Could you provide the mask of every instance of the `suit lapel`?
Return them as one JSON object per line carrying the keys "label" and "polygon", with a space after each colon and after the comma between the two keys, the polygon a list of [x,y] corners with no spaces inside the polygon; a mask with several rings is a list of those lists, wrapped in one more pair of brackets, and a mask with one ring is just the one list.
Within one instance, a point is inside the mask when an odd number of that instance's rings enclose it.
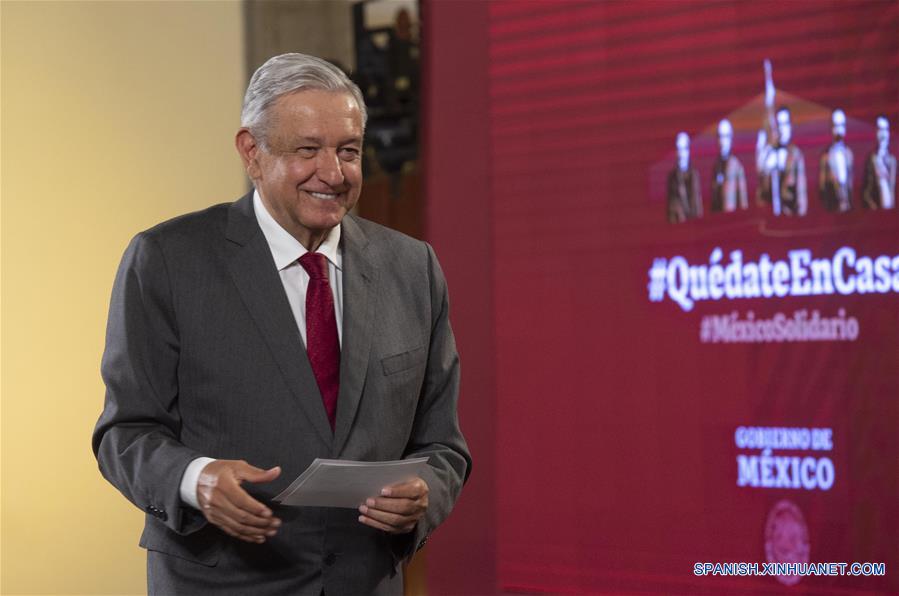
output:
{"label": "suit lapel", "polygon": [[253,214],[253,195],[251,193],[231,205],[229,212],[226,236],[230,243],[227,253],[228,267],[243,301],[261,332],[290,389],[293,393],[307,418],[325,443],[331,445],[332,434],[316,381],[268,245]]}
{"label": "suit lapel", "polygon": [[371,260],[370,251],[366,251],[368,239],[352,217],[347,216],[342,221],[341,240],[343,252],[343,326],[340,371],[340,382],[332,457],[338,457],[347,440],[359,406],[368,366],[372,336],[372,327],[374,316],[374,298],[377,294],[378,270]]}

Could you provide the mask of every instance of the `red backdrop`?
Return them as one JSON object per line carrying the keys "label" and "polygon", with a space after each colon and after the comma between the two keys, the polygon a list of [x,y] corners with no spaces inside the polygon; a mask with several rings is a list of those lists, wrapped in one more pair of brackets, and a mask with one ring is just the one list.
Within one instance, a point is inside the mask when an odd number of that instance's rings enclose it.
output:
{"label": "red backdrop", "polygon": [[[895,2],[512,2],[474,3],[437,2],[425,4],[427,233],[446,268],[463,365],[462,422],[475,454],[474,476],[453,518],[434,540],[428,560],[433,593],[536,592],[794,592],[899,591],[899,211],[870,211],[858,207],[865,158],[874,145],[874,117],[884,112],[899,135],[899,5]],[[792,268],[791,250],[836,264],[837,276],[854,277],[857,287],[804,297],[796,270],[783,297],[698,299],[689,311],[677,302],[678,264],[714,266],[718,248],[721,263],[780,261]],[[793,135],[806,157],[809,215],[779,218],[756,204],[755,141],[762,118],[763,60],[770,57],[779,100],[793,109]],[[877,577],[805,577],[789,586],[773,577],[697,577],[695,562],[813,562],[884,562],[887,574]],[[847,143],[855,154],[853,210],[842,215],[824,211],[818,195],[818,157],[830,142],[830,112],[840,106],[848,116]],[[734,152],[746,168],[750,208],[733,213],[708,214],[717,121],[726,116],[735,126]],[[665,176],[674,163],[674,136],[681,130],[692,136],[692,163],[701,178],[706,216],[677,226],[666,222]],[[798,341],[797,329],[814,317],[833,320],[834,338]],[[793,323],[786,336],[762,341],[779,316]],[[867,293],[860,256],[879,266]],[[743,337],[724,318],[742,321]],[[800,441],[777,444],[777,432]],[[816,473],[799,470],[810,459]]]}

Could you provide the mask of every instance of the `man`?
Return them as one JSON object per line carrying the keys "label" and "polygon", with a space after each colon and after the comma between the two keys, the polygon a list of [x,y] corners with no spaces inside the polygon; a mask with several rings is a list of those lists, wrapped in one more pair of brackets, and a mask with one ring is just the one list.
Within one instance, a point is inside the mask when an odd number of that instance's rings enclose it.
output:
{"label": "man", "polygon": [[715,163],[713,170],[711,212],[729,212],[748,207],[746,178],[743,166],[739,159],[732,154],[733,128],[729,120],[723,118],[718,125],[719,156]]}
{"label": "man", "polygon": [[808,206],[806,177],[803,153],[792,141],[791,113],[788,107],[782,106],[774,111],[775,90],[770,61],[765,60],[766,90],[765,95],[766,118],[763,130],[759,131],[756,150],[756,163],[759,176],[759,184],[757,192],[757,201],[760,206],[770,206],[774,215],[806,215]]}
{"label": "man", "polygon": [[669,173],[667,181],[667,215],[669,223],[679,223],[702,216],[702,205],[700,183],[698,174],[690,163],[690,139],[686,132],[679,132],[676,138],[677,159],[673,168]]}
{"label": "man", "polygon": [[835,109],[832,114],[832,127],[833,141],[821,156],[819,164],[819,191],[820,199],[825,210],[832,212],[844,212],[851,209],[851,202],[853,179],[853,151],[845,144],[846,126],[846,116],[842,109]]}
{"label": "man", "polygon": [[[147,514],[141,545],[148,550],[148,592],[155,594],[401,594],[401,561],[411,556],[450,512],[472,463],[457,422],[458,359],[449,323],[445,280],[430,246],[349,214],[359,196],[362,182],[361,153],[366,112],[360,91],[340,70],[317,58],[294,53],[273,57],[254,74],[247,89],[236,145],[255,190],[242,199],[168,221],[136,236],[125,253],[113,289],[102,372],[107,388],[105,407],[94,432],[93,447],[105,477]],[[278,507],[270,501],[317,457],[373,461],[428,456],[427,473],[373,495],[358,509]]]}
{"label": "man", "polygon": [[882,115],[877,118],[876,122],[877,128],[875,149],[868,156],[865,161],[865,170],[862,191],[862,202],[865,207],[871,209],[893,209],[896,205],[896,188],[897,158],[889,152],[889,139],[890,135],[888,118]]}

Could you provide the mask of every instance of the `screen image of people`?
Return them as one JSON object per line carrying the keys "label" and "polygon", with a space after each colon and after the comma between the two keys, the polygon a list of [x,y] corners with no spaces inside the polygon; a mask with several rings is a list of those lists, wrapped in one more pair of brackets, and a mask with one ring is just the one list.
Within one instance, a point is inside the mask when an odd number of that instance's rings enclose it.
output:
{"label": "screen image of people", "polygon": [[667,210],[669,223],[679,223],[702,216],[702,205],[700,179],[698,173],[692,166],[690,159],[690,136],[685,132],[679,132],[676,138],[676,161],[668,176],[667,183]]}
{"label": "screen image of people", "polygon": [[727,119],[722,119],[718,126],[718,134],[719,154],[715,162],[713,172],[711,212],[729,212],[748,208],[747,187],[745,173],[742,163],[732,152],[734,131],[731,122]]}
{"label": "screen image of people", "polygon": [[[858,181],[855,154],[848,141],[849,127],[861,127],[860,120],[850,120],[845,110],[838,107],[828,111],[829,143],[823,148],[817,162],[816,182],[810,191],[818,195],[813,208],[815,213],[843,214],[862,207],[871,210],[893,209],[896,204],[896,156],[890,152],[890,124],[886,115],[876,116],[873,148],[867,153]],[[734,148],[737,131],[729,116],[716,121],[717,150],[712,162],[702,161],[708,150],[708,129],[701,134],[700,167],[712,171],[700,173],[694,162],[691,134],[686,131],[677,132],[675,144],[675,163],[667,172],[665,210],[668,223],[681,223],[703,217],[701,176],[707,176],[711,197],[708,206],[708,213],[730,213],[749,210],[749,192],[744,165]],[[804,154],[795,137],[793,112],[787,103],[776,104],[778,93],[774,83],[772,63],[767,58],[764,62],[763,125],[756,133],[755,154],[756,185],[754,189],[756,207],[774,216],[804,216],[809,214],[809,192]],[[803,138],[813,139],[823,123],[819,106],[811,112],[806,101]],[[861,134],[856,128],[853,142],[857,144]]]}
{"label": "screen image of people", "polygon": [[776,94],[770,61],[766,60],[764,64],[765,74],[765,103],[766,117],[758,136],[756,154],[756,161],[759,178],[757,197],[760,204],[770,208],[775,215],[805,215],[808,207],[807,186],[804,157],[802,152],[793,141],[790,108],[784,105],[774,109]]}
{"label": "screen image of people", "polygon": [[879,116],[876,121],[876,137],[875,148],[867,157],[865,162],[864,179],[862,187],[862,204],[868,209],[891,209],[896,207],[896,187],[897,157],[889,152],[889,146],[890,132],[888,119],[884,116]]}
{"label": "screen image of people", "polygon": [[842,109],[835,109],[832,114],[832,127],[833,141],[821,156],[819,167],[819,196],[824,209],[831,212],[843,212],[852,209],[853,167],[853,151],[845,144],[846,130],[846,115]]}

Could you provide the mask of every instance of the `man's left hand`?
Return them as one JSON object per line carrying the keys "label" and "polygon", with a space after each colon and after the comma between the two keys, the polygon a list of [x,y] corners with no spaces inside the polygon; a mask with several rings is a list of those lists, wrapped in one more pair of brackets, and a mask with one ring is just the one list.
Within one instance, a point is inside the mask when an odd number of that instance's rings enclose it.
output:
{"label": "man's left hand", "polygon": [[428,499],[429,489],[427,484],[422,478],[417,477],[411,480],[384,488],[381,492],[381,496],[367,499],[365,504],[359,507],[360,514],[359,522],[392,534],[410,533],[424,514],[428,506]]}

